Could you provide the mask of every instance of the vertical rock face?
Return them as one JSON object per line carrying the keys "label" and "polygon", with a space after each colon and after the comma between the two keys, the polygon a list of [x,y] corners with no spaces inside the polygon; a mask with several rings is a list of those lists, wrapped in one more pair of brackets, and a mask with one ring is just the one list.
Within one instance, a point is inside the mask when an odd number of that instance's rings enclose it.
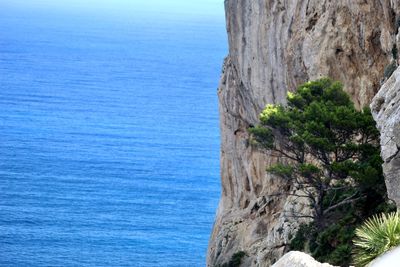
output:
{"label": "vertical rock face", "polygon": [[398,14],[397,0],[284,0],[225,0],[227,27],[229,42],[229,54],[224,63],[223,72],[218,92],[220,104],[221,136],[222,140],[221,159],[222,194],[208,250],[207,265],[213,267],[228,261],[235,252],[245,251],[247,255],[243,260],[243,266],[269,266],[281,256],[296,225],[286,211],[293,208],[300,210],[304,208],[300,205],[293,207],[293,202],[284,195],[290,189],[265,172],[266,165],[271,163],[272,159],[258,152],[248,144],[247,127],[258,123],[258,115],[267,103],[284,103],[287,90],[294,90],[300,83],[323,76],[328,76],[343,82],[346,90],[351,96],[357,107],[367,105],[378,90],[384,69],[392,59],[392,49],[396,41]]}
{"label": "vertical rock face", "polygon": [[385,83],[374,98],[371,107],[374,118],[377,122],[377,126],[381,133],[381,155],[384,161],[383,168],[389,198],[395,201],[398,207],[400,208],[400,69],[399,67]]}

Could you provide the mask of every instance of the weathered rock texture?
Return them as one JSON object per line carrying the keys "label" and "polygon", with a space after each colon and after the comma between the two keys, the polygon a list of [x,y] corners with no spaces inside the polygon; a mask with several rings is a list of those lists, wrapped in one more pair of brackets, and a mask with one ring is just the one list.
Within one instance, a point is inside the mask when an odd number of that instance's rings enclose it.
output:
{"label": "weathered rock texture", "polygon": [[283,256],[282,258],[277,261],[272,267],[335,267],[331,265],[326,263],[320,263],[313,258],[309,255],[305,253],[297,251],[291,251]]}
{"label": "weathered rock texture", "polygon": [[[258,152],[248,144],[247,127],[258,123],[258,114],[267,103],[284,103],[287,90],[295,90],[296,86],[308,80],[326,76],[342,81],[357,107],[368,105],[379,88],[384,69],[392,59],[392,49],[396,41],[398,10],[398,1],[384,0],[252,0],[226,0],[225,4],[229,47],[229,54],[225,61],[219,91],[222,146],[221,151],[221,164],[222,194],[208,250],[207,265],[212,267],[228,261],[235,252],[246,251],[247,255],[243,266],[269,266],[282,256],[292,232],[297,226],[285,211],[293,208],[292,201],[282,194],[291,189],[265,172],[265,167],[272,159]],[[301,210],[303,206],[299,205],[296,209]]]}
{"label": "weathered rock texture", "polygon": [[385,83],[374,98],[371,107],[374,118],[377,122],[377,126],[381,133],[381,155],[384,161],[383,168],[389,198],[395,201],[400,209],[400,69],[399,67]]}

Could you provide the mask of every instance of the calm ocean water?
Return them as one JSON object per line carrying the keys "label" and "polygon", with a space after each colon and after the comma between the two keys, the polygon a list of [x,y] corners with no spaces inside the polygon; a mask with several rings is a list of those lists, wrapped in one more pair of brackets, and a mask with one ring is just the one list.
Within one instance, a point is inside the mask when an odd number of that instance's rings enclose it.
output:
{"label": "calm ocean water", "polygon": [[88,13],[80,11],[13,6],[0,2],[0,253],[0,266],[205,266],[206,249],[220,193],[219,170],[219,140],[218,107],[216,92],[222,60],[227,51],[222,6],[220,17],[200,15],[192,17],[163,14],[128,16],[129,12],[122,16]]}

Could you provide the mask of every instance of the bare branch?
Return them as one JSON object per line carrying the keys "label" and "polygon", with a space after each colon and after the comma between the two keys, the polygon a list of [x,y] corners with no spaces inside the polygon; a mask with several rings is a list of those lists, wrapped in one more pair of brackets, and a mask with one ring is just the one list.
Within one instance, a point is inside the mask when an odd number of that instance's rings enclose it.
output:
{"label": "bare branch", "polygon": [[349,204],[361,199],[365,197],[366,196],[362,196],[355,198],[351,198],[358,194],[358,192],[349,197],[334,205],[330,207],[323,211],[323,214],[325,214],[337,208],[346,204]]}

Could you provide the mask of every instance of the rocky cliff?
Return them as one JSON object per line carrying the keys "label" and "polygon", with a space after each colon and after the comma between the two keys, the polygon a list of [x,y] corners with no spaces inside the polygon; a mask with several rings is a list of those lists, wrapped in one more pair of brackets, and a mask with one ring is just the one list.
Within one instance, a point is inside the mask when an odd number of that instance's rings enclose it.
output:
{"label": "rocky cliff", "polygon": [[207,265],[213,267],[228,261],[235,252],[246,251],[243,266],[269,266],[279,258],[285,250],[289,238],[297,226],[285,211],[291,209],[304,209],[301,205],[293,207],[292,201],[284,195],[288,189],[264,171],[271,159],[249,146],[247,128],[258,122],[258,115],[267,103],[284,103],[287,90],[295,90],[296,86],[305,81],[325,76],[342,81],[346,90],[351,96],[357,107],[368,105],[379,88],[385,68],[392,60],[398,25],[399,4],[397,0],[285,0],[226,0],[225,4],[229,49],[229,54],[224,63],[222,76],[218,92],[220,104],[221,136],[222,140],[221,159],[222,194],[208,250]]}
{"label": "rocky cliff", "polygon": [[385,83],[374,98],[371,107],[374,118],[377,122],[377,126],[381,133],[381,155],[384,162],[383,167],[389,198],[395,201],[398,207],[400,208],[400,68],[398,68]]}

